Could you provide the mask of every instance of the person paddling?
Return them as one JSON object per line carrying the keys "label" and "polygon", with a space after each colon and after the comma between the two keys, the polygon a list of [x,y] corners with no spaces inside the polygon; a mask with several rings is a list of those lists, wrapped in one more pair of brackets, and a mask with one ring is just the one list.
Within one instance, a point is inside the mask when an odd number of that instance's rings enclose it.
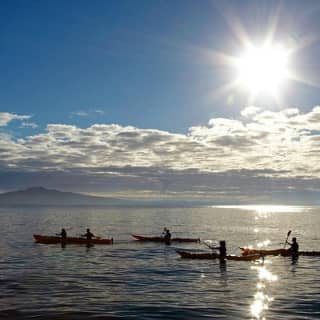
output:
{"label": "person paddling", "polygon": [[221,240],[220,242],[219,240],[219,246],[217,247],[211,247],[211,246],[209,247],[213,250],[219,250],[219,257],[221,261],[225,260],[227,253],[226,245],[226,241],[225,240]]}
{"label": "person paddling", "polygon": [[170,245],[171,241],[171,234],[169,229],[165,228],[164,227],[164,232],[163,230],[165,244]]}
{"label": "person paddling", "polygon": [[220,261],[224,261],[227,255],[227,250],[226,241],[224,240],[220,240],[219,243],[219,247],[213,247],[207,244],[208,247],[213,250],[219,250],[219,255]]}
{"label": "person paddling", "polygon": [[93,237],[94,237],[96,236],[92,233],[91,232],[89,228],[85,230],[87,231],[86,232],[83,236],[82,234],[82,237],[86,237],[86,240],[90,241],[90,239],[91,241]]}
{"label": "person paddling", "polygon": [[294,257],[298,256],[299,252],[299,244],[297,242],[296,237],[293,237],[292,239],[292,243],[291,243],[287,241],[287,244],[291,245],[289,246],[291,247],[287,250],[292,253],[290,254]]}
{"label": "person paddling", "polygon": [[226,257],[227,253],[226,245],[226,241],[225,240],[221,240],[220,242],[219,240],[219,247],[218,247],[220,259],[222,260],[223,258],[223,261]]}
{"label": "person paddling", "polygon": [[56,235],[62,236],[61,237],[62,239],[66,239],[67,237],[67,233],[65,229],[63,228],[62,228],[60,233]]}

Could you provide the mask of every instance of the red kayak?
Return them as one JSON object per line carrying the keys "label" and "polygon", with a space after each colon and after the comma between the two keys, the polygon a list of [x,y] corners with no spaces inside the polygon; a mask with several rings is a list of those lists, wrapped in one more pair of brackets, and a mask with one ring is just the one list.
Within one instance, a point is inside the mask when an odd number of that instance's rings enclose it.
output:
{"label": "red kayak", "polygon": [[[254,254],[269,255],[273,255],[290,256],[292,255],[291,251],[287,249],[282,248],[278,249],[258,249],[244,248],[240,248],[242,252],[242,256],[245,256]],[[300,256],[320,256],[320,251],[299,251],[298,254]]]}
{"label": "red kayak", "polygon": [[[215,253],[195,253],[184,251],[177,250],[177,253],[182,257],[180,258],[191,259],[219,259],[219,254]],[[256,255],[238,256],[232,255],[228,255],[224,258],[227,260],[244,261],[253,261],[261,258],[261,254],[254,254]]]}
{"label": "red kayak", "polygon": [[279,249],[260,249],[244,248],[240,248],[241,252],[242,255],[244,256],[253,254],[270,255],[285,255],[289,252],[287,251],[289,250],[281,248]]}
{"label": "red kayak", "polygon": [[90,240],[84,239],[86,238],[74,237],[68,237],[64,239],[63,239],[59,236],[54,236],[36,235],[37,234],[33,235],[34,238],[37,243],[48,244],[56,244],[60,243],[67,244],[101,244],[106,245],[113,244],[113,238],[109,239],[97,237]]}
{"label": "red kayak", "polygon": [[[152,242],[165,242],[165,238],[164,237],[154,236],[144,236],[132,234],[132,237],[139,241]],[[171,238],[170,242],[200,242],[200,238]]]}

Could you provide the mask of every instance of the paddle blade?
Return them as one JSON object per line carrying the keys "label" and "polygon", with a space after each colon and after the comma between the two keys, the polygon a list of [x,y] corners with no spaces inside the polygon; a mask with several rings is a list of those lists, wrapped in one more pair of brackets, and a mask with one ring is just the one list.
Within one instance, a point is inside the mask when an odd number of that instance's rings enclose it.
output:
{"label": "paddle blade", "polygon": [[285,248],[289,237],[292,231],[290,229],[287,234],[286,240],[285,241],[283,249],[284,248]]}
{"label": "paddle blade", "polygon": [[217,245],[217,241],[209,240],[202,240],[202,244],[203,243],[209,248],[213,250],[214,250],[214,249]]}

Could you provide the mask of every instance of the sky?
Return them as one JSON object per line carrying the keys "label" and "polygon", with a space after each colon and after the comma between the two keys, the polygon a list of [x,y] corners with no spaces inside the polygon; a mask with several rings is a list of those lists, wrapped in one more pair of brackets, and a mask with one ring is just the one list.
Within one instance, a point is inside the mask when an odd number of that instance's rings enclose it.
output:
{"label": "sky", "polygon": [[[0,192],[39,186],[67,191],[129,197],[195,197],[235,203],[306,201],[319,198],[320,184],[320,70],[319,1],[208,1],[171,0],[63,1],[10,1],[0,2]],[[288,49],[290,74],[277,89],[277,93],[265,91],[254,93],[235,80],[237,71],[235,65],[248,42],[256,48],[267,40],[273,44],[280,44]],[[278,72],[266,64],[273,74]]]}

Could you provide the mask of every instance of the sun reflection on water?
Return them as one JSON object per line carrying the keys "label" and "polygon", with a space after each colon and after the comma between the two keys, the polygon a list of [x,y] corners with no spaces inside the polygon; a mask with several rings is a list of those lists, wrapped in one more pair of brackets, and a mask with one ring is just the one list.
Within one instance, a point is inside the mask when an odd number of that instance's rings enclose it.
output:
{"label": "sun reflection on water", "polygon": [[270,302],[271,302],[275,299],[266,293],[268,283],[277,281],[278,277],[271,272],[271,271],[267,269],[265,265],[256,265],[251,267],[252,269],[257,270],[258,274],[257,292],[255,293],[253,302],[250,306],[250,313],[254,319],[262,320],[266,319],[264,312],[266,310],[268,310]]}
{"label": "sun reflection on water", "polygon": [[310,209],[310,207],[302,206],[298,206],[278,205],[227,205],[222,205],[220,206],[213,206],[211,207],[224,208],[231,208],[243,210],[253,211],[257,213],[262,215],[264,214],[273,213],[298,212],[302,212]]}
{"label": "sun reflection on water", "polygon": [[255,247],[260,248],[268,247],[272,242],[270,241],[272,240],[267,239],[266,240],[259,242],[254,246],[250,244],[244,246],[245,249],[254,249]]}
{"label": "sun reflection on water", "polygon": [[257,246],[258,248],[265,247],[269,246],[271,243],[271,242],[268,238],[267,240],[257,243]]}

